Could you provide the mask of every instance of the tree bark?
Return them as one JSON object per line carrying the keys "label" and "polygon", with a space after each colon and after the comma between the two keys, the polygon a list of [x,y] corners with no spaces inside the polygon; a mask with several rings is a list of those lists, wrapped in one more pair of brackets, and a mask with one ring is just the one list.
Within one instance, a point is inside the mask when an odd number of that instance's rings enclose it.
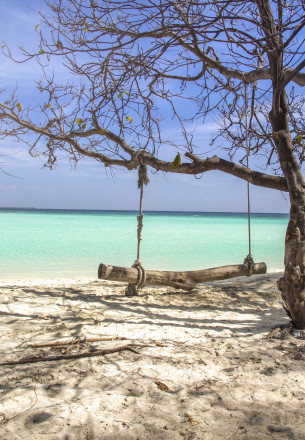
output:
{"label": "tree bark", "polygon": [[301,329],[305,329],[305,224],[305,182],[299,165],[293,152],[292,143],[287,116],[287,107],[285,91],[283,88],[279,100],[280,108],[277,112],[276,105],[276,99],[274,99],[273,107],[270,113],[270,118],[273,129],[273,135],[277,149],[282,170],[287,182],[291,206],[290,211],[290,217],[286,233],[285,242],[285,260],[284,258],[285,269],[283,277],[278,282],[278,287],[281,292],[283,301],[288,314],[292,319],[297,328]]}
{"label": "tree bark", "polygon": [[[231,265],[194,271],[175,272],[169,271],[145,270],[146,278],[145,285],[164,285],[185,290],[191,290],[199,283],[210,281],[227,279],[242,276],[248,276],[248,266],[244,264],[239,265]],[[135,284],[137,283],[138,276],[138,272],[136,268],[129,268],[100,264],[98,272],[98,278],[106,280],[119,281]],[[257,263],[253,266],[252,274],[266,274],[267,268],[265,263]]]}
{"label": "tree bark", "polygon": [[305,183],[299,166],[293,154],[289,132],[285,130],[278,131],[279,151],[281,166],[288,183],[289,193],[291,205],[290,216],[285,239],[285,257],[284,261],[285,267],[284,275],[278,282],[278,287],[282,294],[282,298],[288,313],[292,319],[297,328],[305,329]]}
{"label": "tree bark", "polygon": [[282,32],[277,30],[282,28],[282,13],[281,2],[278,2],[278,18],[274,18],[270,0],[256,0],[262,23],[262,29],[267,39],[268,45],[267,55],[269,62],[273,96],[272,107],[269,115],[273,131],[273,136],[282,170],[286,180],[291,203],[290,216],[285,239],[285,257],[284,261],[285,267],[284,275],[278,282],[278,287],[281,292],[285,307],[296,326],[301,329],[305,329],[305,290],[304,285],[305,273],[305,184],[301,169],[294,153],[288,119],[288,106],[285,88],[289,81],[293,80],[293,75],[304,67],[303,61],[289,73],[285,72],[283,59],[284,49],[284,44]]}

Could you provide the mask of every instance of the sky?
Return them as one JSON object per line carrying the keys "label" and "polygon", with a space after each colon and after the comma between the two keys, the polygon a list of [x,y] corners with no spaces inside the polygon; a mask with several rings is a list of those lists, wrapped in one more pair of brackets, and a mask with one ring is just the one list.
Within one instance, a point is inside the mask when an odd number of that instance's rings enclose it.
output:
{"label": "sky", "polygon": [[[66,161],[62,161],[57,169],[51,171],[44,167],[41,158],[32,158],[27,151],[26,145],[18,144],[7,138],[0,142],[0,166],[6,173],[0,171],[0,207],[29,207],[45,209],[100,209],[137,210],[139,202],[139,195],[137,189],[137,172],[117,169],[114,177],[106,174],[105,168],[93,160],[84,160],[75,169]],[[213,171],[204,174],[199,180],[192,176],[158,173],[148,173],[151,181],[144,191],[144,210],[178,211],[233,212],[247,212],[247,186],[246,182],[221,172]],[[33,9],[41,10],[44,6],[44,0],[1,0],[0,28],[1,32],[0,41],[5,41],[14,53],[18,54],[17,45],[21,43],[30,49],[37,41],[35,26],[40,23],[38,15]],[[1,53],[0,89],[9,89],[18,85],[18,97],[32,97],[33,101],[37,100],[34,81],[39,80],[41,73],[34,62],[15,64]],[[275,212],[289,213],[289,202],[288,195],[275,190],[251,186],[251,211],[256,212]],[[211,135],[211,131],[215,130],[215,121],[211,120],[197,127],[197,137],[202,144],[208,146]],[[167,136],[174,137],[177,131],[176,127],[169,123]],[[56,71],[63,79],[67,79],[67,73],[59,64]],[[219,157],[226,157],[219,152]]]}

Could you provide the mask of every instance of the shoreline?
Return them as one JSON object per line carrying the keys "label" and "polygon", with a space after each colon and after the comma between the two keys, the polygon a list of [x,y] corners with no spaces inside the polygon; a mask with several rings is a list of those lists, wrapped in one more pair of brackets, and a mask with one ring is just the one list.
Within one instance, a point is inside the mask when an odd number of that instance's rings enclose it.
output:
{"label": "shoreline", "polygon": [[[27,282],[34,283],[63,282],[75,282],[80,281],[78,282],[86,281],[91,282],[93,281],[106,282],[106,280],[101,280],[96,277],[88,276],[64,276],[44,277],[30,276],[26,277],[24,276],[13,278],[9,276],[2,278],[0,274],[0,285],[7,283],[13,283],[18,282],[19,283]],[[259,276],[273,275],[275,274],[282,275],[284,270],[282,269],[272,269],[267,271],[267,273]],[[208,284],[211,282],[207,281],[207,282],[201,284]],[[242,279],[248,277],[236,277]],[[229,281],[235,278],[233,278],[227,280]],[[257,275],[253,275],[253,277]],[[112,282],[115,283],[115,281]],[[146,286],[149,287],[151,286]]]}

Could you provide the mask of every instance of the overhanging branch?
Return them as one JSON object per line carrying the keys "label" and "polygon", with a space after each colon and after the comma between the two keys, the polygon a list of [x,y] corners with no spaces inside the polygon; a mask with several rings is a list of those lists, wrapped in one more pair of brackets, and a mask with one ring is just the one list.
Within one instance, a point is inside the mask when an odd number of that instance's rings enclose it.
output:
{"label": "overhanging branch", "polygon": [[174,173],[195,175],[214,170],[218,170],[234,176],[249,182],[254,185],[287,192],[288,188],[286,180],[284,177],[276,176],[271,175],[252,170],[237,164],[215,156],[205,159],[201,159],[190,153],[186,153],[185,156],[192,159],[193,163],[182,163],[178,168],[174,169],[171,162],[163,161],[145,153],[142,160],[148,165],[157,170]]}
{"label": "overhanging branch", "polygon": [[171,162],[161,160],[148,152],[144,151],[139,152],[133,149],[124,139],[108,130],[103,130],[102,134],[115,144],[121,146],[122,150],[130,156],[130,159],[118,158],[112,157],[95,149],[94,151],[81,146],[77,138],[83,139],[88,138],[92,135],[97,136],[100,130],[91,129],[86,132],[78,133],[73,132],[61,135],[52,133],[44,128],[35,125],[23,120],[14,112],[6,106],[2,104],[2,110],[1,119],[8,119],[30,131],[46,138],[68,144],[79,154],[86,157],[90,157],[101,162],[106,166],[117,166],[129,169],[136,169],[139,163],[139,155],[141,155],[141,161],[156,170],[173,173],[195,175],[214,170],[218,170],[252,183],[253,185],[270,188],[282,191],[288,191],[287,183],[285,178],[271,175],[252,170],[237,164],[215,156],[203,160],[191,153],[186,153],[185,157],[191,159],[192,163],[183,163],[178,167],[174,169]]}

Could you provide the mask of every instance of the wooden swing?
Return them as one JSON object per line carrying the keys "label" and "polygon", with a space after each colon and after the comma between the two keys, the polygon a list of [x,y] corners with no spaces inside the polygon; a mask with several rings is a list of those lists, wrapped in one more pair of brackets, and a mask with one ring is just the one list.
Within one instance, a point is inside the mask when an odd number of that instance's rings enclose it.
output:
{"label": "wooden swing", "polygon": [[[100,264],[98,271],[98,278],[100,279],[125,282],[129,283],[125,292],[125,296],[134,296],[138,294],[138,290],[147,285],[156,285],[169,286],[187,291],[191,290],[199,283],[210,281],[227,279],[242,276],[250,276],[253,274],[265,274],[267,270],[266,263],[254,263],[251,253],[251,226],[250,222],[251,218],[250,209],[250,186],[248,181],[247,184],[248,214],[248,236],[249,252],[242,265],[230,265],[194,271],[183,271],[177,272],[169,271],[145,270],[140,259],[140,247],[143,224],[143,186],[148,184],[149,180],[146,165],[142,163],[140,154],[139,153],[138,182],[138,187],[140,190],[140,199],[139,214],[137,217],[138,224],[137,229],[137,257],[131,268]],[[245,87],[246,136],[247,158],[247,168],[249,168],[249,145],[248,134],[247,111],[247,104],[248,98],[247,87]]]}

